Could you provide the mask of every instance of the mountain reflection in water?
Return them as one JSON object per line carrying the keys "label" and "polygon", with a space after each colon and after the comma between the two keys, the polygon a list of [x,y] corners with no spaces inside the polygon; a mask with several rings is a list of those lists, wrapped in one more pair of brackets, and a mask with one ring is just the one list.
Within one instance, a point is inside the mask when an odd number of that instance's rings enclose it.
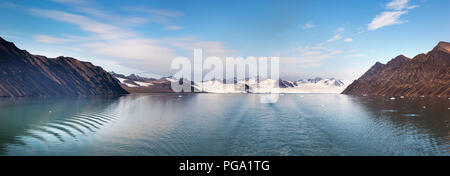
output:
{"label": "mountain reflection in water", "polygon": [[260,94],[184,94],[180,96],[176,94],[136,94],[119,97],[67,98],[54,98],[50,99],[34,98],[0,99],[0,155],[7,155],[448,155],[450,150],[449,141],[450,100],[443,98],[408,98],[392,100],[385,97],[360,97],[332,94],[288,94],[281,96],[277,103],[269,104],[260,104]]}

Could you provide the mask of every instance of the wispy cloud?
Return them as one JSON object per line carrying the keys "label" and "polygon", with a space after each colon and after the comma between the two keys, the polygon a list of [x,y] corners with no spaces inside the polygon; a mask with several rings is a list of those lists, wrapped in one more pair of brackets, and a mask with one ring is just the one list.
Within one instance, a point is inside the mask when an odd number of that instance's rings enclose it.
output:
{"label": "wispy cloud", "polygon": [[104,21],[108,23],[124,26],[129,26],[142,25],[151,22],[149,18],[137,16],[127,16],[119,15],[105,11],[90,7],[81,7],[76,9],[77,11],[78,12],[86,15],[96,19]]}
{"label": "wispy cloud", "polygon": [[63,4],[70,6],[72,10],[76,12],[100,19],[106,21],[111,24],[125,25],[128,26],[141,25],[149,23],[157,23],[163,25],[164,28],[168,30],[179,30],[183,28],[182,26],[172,24],[173,19],[185,15],[182,12],[170,9],[157,9],[143,6],[127,7],[122,7],[121,10],[126,10],[131,14],[135,14],[135,16],[130,15],[128,16],[119,15],[111,13],[106,10],[101,10],[101,6],[94,1],[84,0],[51,0],[51,1]]}
{"label": "wispy cloud", "polygon": [[372,31],[383,27],[397,24],[401,24],[407,21],[403,21],[399,19],[402,15],[407,13],[407,11],[395,11],[393,12],[383,12],[375,17],[368,26],[368,30],[370,30]]}
{"label": "wispy cloud", "polygon": [[411,5],[411,7],[409,4],[410,0],[394,0],[390,2],[386,5],[386,9],[395,10],[412,9],[419,7],[420,6],[415,5]]}
{"label": "wispy cloud", "polygon": [[[287,72],[296,72],[296,69],[301,68],[307,69],[321,66],[329,60],[334,59],[340,59],[351,58],[364,57],[365,55],[357,52],[357,51],[341,49],[333,44],[332,42],[337,41],[342,39],[343,37],[344,28],[339,28],[334,31],[335,35],[329,40],[312,45],[302,46],[295,48],[289,49],[284,52],[279,53],[275,54],[280,56],[280,64],[284,67],[294,69]],[[346,38],[342,41],[347,42],[351,42],[354,40],[351,38]]]}
{"label": "wispy cloud", "polygon": [[179,30],[183,28],[182,26],[176,25],[173,24],[173,19],[178,18],[185,15],[184,14],[184,13],[179,11],[168,9],[156,9],[148,7],[127,7],[123,9],[125,9],[129,11],[129,12],[141,14],[143,16],[145,16],[146,21],[164,25],[164,28],[168,30]]}
{"label": "wispy cloud", "polygon": [[353,42],[353,39],[351,38],[347,38],[343,40],[345,41],[343,42]]}
{"label": "wispy cloud", "polygon": [[167,59],[174,58],[176,55],[173,50],[169,48],[164,46],[159,40],[145,39],[122,39],[118,40],[114,40],[101,42],[88,43],[83,45],[89,49],[91,53],[99,55],[112,57],[126,59],[133,59],[151,61],[159,61],[162,59]]}
{"label": "wispy cloud", "polygon": [[366,55],[359,53],[356,51],[345,50],[337,49],[327,42],[322,43],[310,46],[301,46],[297,48],[292,49],[280,54],[280,67],[284,67],[281,73],[284,76],[292,77],[294,79],[298,79],[300,75],[304,77],[321,76],[326,76],[344,78],[349,78],[353,79],[360,75],[360,71],[353,68],[343,69],[352,74],[340,74],[341,70],[337,70],[331,74],[323,72],[316,68],[321,68],[328,63],[332,62],[332,60],[339,59],[364,58]]}
{"label": "wispy cloud", "polygon": [[300,25],[300,29],[301,28],[304,30],[308,30],[315,27],[315,26],[312,21],[310,21],[302,25]]}
{"label": "wispy cloud", "polygon": [[344,30],[344,28],[338,28],[336,31],[336,33],[333,37],[326,41],[328,42],[332,42],[337,41],[341,39],[342,39],[342,33]]}
{"label": "wispy cloud", "polygon": [[329,47],[327,47],[325,43],[320,43],[322,44],[318,44],[310,46],[301,46],[296,48],[290,49],[283,53],[281,52],[280,63],[286,65],[295,65],[302,68],[317,67],[321,66],[324,60],[335,58],[339,55],[343,53],[343,51]]}
{"label": "wispy cloud", "polygon": [[73,24],[77,25],[81,29],[87,32],[93,33],[102,39],[118,39],[126,37],[130,37],[135,35],[133,32],[125,30],[120,29],[120,28],[113,25],[101,23],[85,16],[65,12],[49,10],[35,9],[28,9],[33,14],[42,17],[53,19],[59,21]]}
{"label": "wispy cloud", "polygon": [[342,36],[340,33],[333,36],[333,37],[326,41],[331,42],[336,41],[341,39],[342,37]]}
{"label": "wispy cloud", "polygon": [[[115,23],[111,23],[103,16],[109,13],[100,10],[88,11],[86,8],[84,12],[74,13],[60,11],[31,8],[23,8],[33,15],[44,18],[47,18],[77,26],[82,31],[88,36],[72,36],[58,37],[47,35],[37,35],[33,38],[39,42],[53,44],[59,44],[69,42],[75,42],[80,43],[80,52],[89,53],[91,57],[100,58],[106,58],[127,67],[144,72],[149,72],[170,74],[170,63],[172,59],[179,55],[178,51],[191,52],[195,48],[203,48],[205,53],[226,55],[229,50],[225,49],[224,45],[218,41],[206,41],[190,38],[183,37],[167,39],[142,37],[143,35],[139,32]],[[166,16],[178,16],[183,14],[173,11],[165,10],[159,11],[151,10],[151,12]],[[168,30],[181,30],[182,26],[171,25],[167,22],[167,26],[163,25]],[[125,17],[116,15],[117,19],[121,19]]]}
{"label": "wispy cloud", "polygon": [[[89,40],[80,40],[76,42],[81,42],[81,46],[84,52],[90,53],[92,57],[105,57],[118,60],[121,63],[130,67],[141,69],[147,69],[168,68],[169,61],[176,56],[175,51],[168,46],[164,45],[160,40],[139,37],[139,33],[135,31],[124,29],[118,26],[113,25],[100,22],[90,17],[71,13],[58,11],[37,9],[30,9],[30,13],[41,17],[48,18],[78,26],[83,31],[89,35]],[[48,43],[59,43],[69,41],[65,39],[48,36],[39,36],[34,38],[38,41]],[[162,69],[157,71],[163,71]]]}
{"label": "wispy cloud", "polygon": [[46,35],[36,35],[32,37],[34,38],[34,39],[39,42],[46,43],[53,43],[51,44],[60,43],[64,43],[68,42],[73,41],[73,40],[66,38],[59,38]]}
{"label": "wispy cloud", "polygon": [[179,30],[183,29],[181,26],[171,25],[167,26],[164,28],[167,30],[176,31],[174,30]]}
{"label": "wispy cloud", "polygon": [[405,23],[406,21],[405,20],[401,20],[400,17],[405,14],[408,13],[408,10],[413,9],[418,7],[420,6],[414,5],[409,5],[410,0],[394,0],[386,4],[386,9],[391,11],[384,11],[380,14],[375,17],[368,25],[367,29],[370,31],[376,30],[383,27],[399,24]]}

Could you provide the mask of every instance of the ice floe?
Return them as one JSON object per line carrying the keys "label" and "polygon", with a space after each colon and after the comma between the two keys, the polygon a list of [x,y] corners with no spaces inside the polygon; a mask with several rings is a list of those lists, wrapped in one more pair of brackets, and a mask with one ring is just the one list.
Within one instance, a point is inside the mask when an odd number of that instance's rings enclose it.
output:
{"label": "ice floe", "polygon": [[402,116],[407,117],[418,117],[422,115],[418,114],[402,114]]}

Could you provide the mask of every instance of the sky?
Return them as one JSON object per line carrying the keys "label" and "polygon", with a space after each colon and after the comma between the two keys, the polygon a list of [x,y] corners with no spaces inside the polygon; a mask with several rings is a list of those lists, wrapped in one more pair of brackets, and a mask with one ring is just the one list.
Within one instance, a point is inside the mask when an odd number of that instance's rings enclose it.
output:
{"label": "sky", "polygon": [[445,0],[274,0],[221,1],[217,0],[137,0],[131,1],[111,0],[0,0],[0,37],[13,42],[20,48],[35,54],[51,57],[69,56],[98,65],[106,70],[126,74],[136,73],[145,76],[155,77],[171,75],[178,71],[170,69],[170,62],[177,56],[193,57],[194,48],[203,49],[204,56],[235,57],[280,57],[280,77],[293,80],[317,77],[345,79],[350,80],[356,79],[378,61],[384,63],[401,54],[411,58],[418,54],[428,52],[440,41],[450,41],[450,25],[448,17],[450,16],[450,1]]}

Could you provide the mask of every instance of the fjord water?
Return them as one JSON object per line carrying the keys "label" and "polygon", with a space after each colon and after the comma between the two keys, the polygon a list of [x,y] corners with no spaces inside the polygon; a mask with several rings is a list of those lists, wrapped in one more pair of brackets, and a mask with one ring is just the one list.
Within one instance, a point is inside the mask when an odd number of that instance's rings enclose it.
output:
{"label": "fjord water", "polygon": [[399,155],[450,155],[450,132],[449,128],[450,114],[450,100],[445,98],[408,98],[391,100],[385,97],[360,97],[332,94],[288,94],[281,96],[276,104],[260,104],[260,94],[136,94],[118,97],[66,98],[45,99],[39,98],[0,99],[0,155],[222,155]]}

